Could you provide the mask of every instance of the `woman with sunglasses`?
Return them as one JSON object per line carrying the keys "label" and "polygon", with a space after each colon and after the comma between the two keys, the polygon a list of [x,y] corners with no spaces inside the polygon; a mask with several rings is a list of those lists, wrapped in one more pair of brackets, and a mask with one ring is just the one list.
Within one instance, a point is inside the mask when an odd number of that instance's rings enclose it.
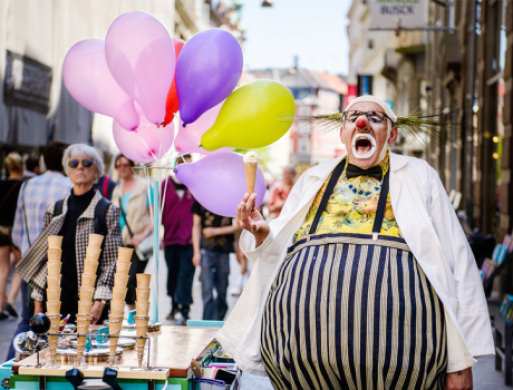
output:
{"label": "woman with sunglasses", "polygon": [[104,240],[99,262],[93,305],[91,312],[93,324],[106,317],[106,304],[112,297],[112,289],[118,248],[121,244],[121,233],[119,225],[119,209],[109,203],[103,216],[96,215],[99,209],[97,206],[99,202],[107,202],[93,187],[95,182],[105,169],[102,160],[94,148],[84,144],[76,144],[68,147],[63,155],[63,165],[65,172],[74,185],[71,192],[63,201],[50,205],[45,216],[45,229],[20,262],[19,267],[20,275],[33,287],[32,296],[35,302],[35,313],[42,312],[45,292],[47,237],[51,235],[63,236],[62,249],[61,313],[64,317],[70,313],[70,321],[74,323],[78,309],[78,293],[81,282],[89,234],[98,233],[95,229],[95,221],[101,220],[100,225],[105,224]]}
{"label": "woman with sunglasses", "polygon": [[[152,196],[148,197],[148,185],[146,180],[135,174],[133,170],[135,163],[120,153],[115,160],[115,166],[119,174],[120,182],[113,192],[112,200],[115,205],[119,207],[121,212],[120,223],[123,245],[131,247],[136,247],[150,235],[153,229],[153,224],[150,207]],[[136,273],[144,273],[147,262],[147,258],[139,258],[135,250],[132,259],[126,302],[130,310],[135,309],[135,303]]]}

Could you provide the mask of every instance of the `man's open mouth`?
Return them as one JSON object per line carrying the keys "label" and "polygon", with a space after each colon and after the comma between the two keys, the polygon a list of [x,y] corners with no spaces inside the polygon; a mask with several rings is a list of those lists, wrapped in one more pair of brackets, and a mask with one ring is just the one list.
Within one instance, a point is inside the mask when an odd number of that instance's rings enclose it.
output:
{"label": "man's open mouth", "polygon": [[376,140],[369,134],[356,134],[353,138],[352,142],[352,146],[353,152],[354,157],[362,159],[367,158],[373,155],[376,149]]}

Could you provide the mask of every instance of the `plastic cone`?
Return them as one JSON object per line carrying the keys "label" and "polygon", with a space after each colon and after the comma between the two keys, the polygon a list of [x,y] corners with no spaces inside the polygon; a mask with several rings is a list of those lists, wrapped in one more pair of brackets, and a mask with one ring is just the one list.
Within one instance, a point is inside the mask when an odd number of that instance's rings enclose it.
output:
{"label": "plastic cone", "polygon": [[136,288],[136,300],[140,302],[148,302],[151,290],[151,289]]}
{"label": "plastic cone", "polygon": [[98,262],[90,261],[85,261],[84,264],[84,273],[89,274],[97,274]]}
{"label": "plastic cone", "polygon": [[94,288],[97,276],[96,274],[89,274],[86,273],[82,274],[82,286],[92,287]]}
{"label": "plastic cone", "polygon": [[128,275],[130,270],[131,264],[132,263],[128,262],[117,261],[116,266],[116,274]]}
{"label": "plastic cone", "polygon": [[114,288],[126,288],[129,279],[129,275],[115,274],[114,277]]}
{"label": "plastic cone", "polygon": [[48,271],[48,275],[60,275],[61,273],[62,262],[49,262],[48,264],[47,262]]}
{"label": "plastic cone", "polygon": [[127,288],[117,288],[117,287],[112,290],[113,297],[112,302],[125,302],[126,292],[127,294]]}
{"label": "plastic cone", "polygon": [[103,244],[104,237],[103,235],[95,234],[89,234],[88,246],[97,247],[97,248],[101,248],[102,242]]}
{"label": "plastic cone", "polygon": [[255,192],[254,191],[256,179],[258,164],[259,163],[244,163],[245,169],[245,174],[247,187],[247,191],[250,195]]}
{"label": "plastic cone", "polygon": [[149,312],[150,304],[149,302],[138,302],[138,301],[135,303],[136,307],[136,316],[147,316]]}
{"label": "plastic cone", "polygon": [[[54,315],[60,314],[60,312],[61,302],[48,302],[46,303],[47,309],[47,313],[50,314],[56,314]],[[60,322],[60,319],[59,320]]]}
{"label": "plastic cone", "polygon": [[130,264],[134,250],[133,248],[123,247],[119,247],[118,250],[118,263],[119,261],[124,262],[129,262]]}
{"label": "plastic cone", "polygon": [[137,282],[137,288],[149,289],[150,287],[151,276],[150,274],[140,273],[138,274],[136,274]]}
{"label": "plastic cone", "polygon": [[48,259],[48,263],[61,262],[62,250],[59,248],[49,248],[47,252]]}
{"label": "plastic cone", "polygon": [[61,289],[47,289],[47,301],[50,302],[60,302]]}
{"label": "plastic cone", "polygon": [[47,275],[47,284],[49,289],[60,289],[61,275]]}
{"label": "plastic cone", "polygon": [[57,248],[61,250],[63,237],[62,236],[58,236],[52,235],[53,236],[48,236],[48,247],[51,248]]}

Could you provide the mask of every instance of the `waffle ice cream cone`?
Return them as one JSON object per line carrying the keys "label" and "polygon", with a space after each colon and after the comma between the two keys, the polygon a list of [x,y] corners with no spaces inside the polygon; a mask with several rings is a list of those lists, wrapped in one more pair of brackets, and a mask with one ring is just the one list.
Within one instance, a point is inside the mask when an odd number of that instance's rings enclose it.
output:
{"label": "waffle ice cream cone", "polygon": [[113,302],[121,302],[125,303],[126,294],[127,292],[127,288],[114,288],[112,291],[113,296],[112,301]]}
{"label": "waffle ice cream cone", "polygon": [[120,301],[122,302],[116,301],[111,301],[110,306],[110,311],[111,315],[116,316],[122,316],[124,315],[125,301]]}
{"label": "waffle ice cream cone", "polygon": [[117,261],[116,266],[116,274],[128,275],[131,266],[131,262],[127,262]]}
{"label": "waffle ice cream cone", "polygon": [[80,287],[79,292],[80,301],[87,301],[91,302],[93,299],[94,294],[95,290],[94,287],[91,287],[85,286],[84,285]]}
{"label": "waffle ice cream cone", "polygon": [[83,273],[82,276],[82,286],[92,287],[94,288],[96,280],[97,275],[95,274],[91,274]]}
{"label": "waffle ice cream cone", "polygon": [[149,302],[142,302],[136,301],[135,306],[136,304],[136,316],[147,316],[149,312],[150,304]]}
{"label": "waffle ice cream cone", "polygon": [[[142,337],[147,335],[149,317],[147,315],[141,316],[136,315],[135,319],[136,325],[136,336]],[[141,366],[144,355],[144,351],[147,339],[136,339],[136,344],[138,359],[139,366]]]}
{"label": "waffle ice cream cone", "polygon": [[150,293],[151,289],[136,288],[136,300],[142,302],[148,302],[149,300]]}
{"label": "waffle ice cream cone", "polygon": [[48,247],[50,248],[54,248],[61,249],[63,237],[62,236],[58,236],[52,235],[53,236],[48,236]]}
{"label": "waffle ice cream cone", "polygon": [[60,289],[61,275],[47,275],[47,281],[48,289]]}
{"label": "waffle ice cream cone", "polygon": [[[122,326],[122,321],[123,321],[122,317],[111,314],[109,317],[109,334],[112,336],[119,336]],[[113,337],[109,339],[109,360],[113,363],[115,360],[116,349],[118,342],[118,337]]]}
{"label": "waffle ice cream cone", "polygon": [[137,288],[149,289],[150,287],[151,276],[150,274],[138,273],[140,274],[136,274],[137,282]]}
{"label": "waffle ice cream cone", "polygon": [[48,258],[48,263],[60,262],[61,261],[62,251],[60,248],[49,248],[47,252]]}
{"label": "waffle ice cream cone", "polygon": [[48,275],[60,275],[61,273],[62,262],[49,262],[48,264],[47,262],[48,271]]}
{"label": "waffle ice cream cone", "polygon": [[50,362],[55,362],[56,360],[57,355],[56,353],[58,345],[58,335],[49,335],[48,338],[49,343],[49,347],[50,357],[49,356]]}
{"label": "waffle ice cream cone", "polygon": [[50,319],[51,324],[50,327],[49,332],[57,332],[59,331],[60,321],[60,313],[54,314],[50,313],[47,311],[48,316]]}
{"label": "waffle ice cream cone", "polygon": [[131,262],[132,257],[134,250],[133,248],[123,247],[119,247],[118,250],[118,262]]}
{"label": "waffle ice cream cone", "polygon": [[60,302],[61,289],[47,289],[47,301],[50,302]]}
{"label": "waffle ice cream cone", "polygon": [[98,262],[92,261],[85,261],[84,264],[84,273],[89,274],[97,274]]}
{"label": "waffle ice cream cone", "polygon": [[114,288],[126,288],[129,279],[129,275],[115,274],[114,277]]}
{"label": "waffle ice cream cone", "polygon": [[258,164],[260,160],[259,156],[254,152],[250,151],[245,154],[243,158],[244,165],[245,169],[245,173],[247,189],[248,194],[253,194],[255,186],[257,173],[258,169]]}
{"label": "waffle ice cream cone", "polygon": [[[56,315],[60,314],[60,312],[61,302],[48,302],[46,303],[47,309],[47,313],[51,315],[53,314]],[[60,317],[59,320],[60,322]]]}
{"label": "waffle ice cream cone", "polygon": [[91,246],[94,247],[101,248],[102,242],[103,244],[104,237],[103,235],[95,234],[89,234],[88,246],[91,247]]}
{"label": "waffle ice cream cone", "polygon": [[78,300],[78,313],[81,314],[90,314],[93,303],[91,300],[87,301],[80,300],[79,302]]}
{"label": "waffle ice cream cone", "polygon": [[85,261],[89,261],[98,262],[101,252],[101,248],[88,246],[86,250],[86,256]]}

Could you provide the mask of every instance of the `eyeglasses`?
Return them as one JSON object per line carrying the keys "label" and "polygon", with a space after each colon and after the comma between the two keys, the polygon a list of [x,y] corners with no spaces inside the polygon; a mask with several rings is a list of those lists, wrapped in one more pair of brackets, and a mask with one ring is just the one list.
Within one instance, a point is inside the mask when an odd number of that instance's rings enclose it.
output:
{"label": "eyeglasses", "polygon": [[366,116],[370,123],[378,124],[382,124],[386,119],[386,118],[390,120],[394,125],[394,121],[391,118],[387,116],[385,112],[379,111],[366,111],[352,110],[348,110],[342,113],[342,119],[347,121],[350,123],[355,123],[357,119],[361,116]]}
{"label": "eyeglasses", "polygon": [[70,160],[68,165],[69,165],[70,168],[77,168],[81,162],[84,168],[89,168],[94,164],[92,159],[86,159],[82,160],[75,159],[71,160]]}
{"label": "eyeglasses", "polygon": [[116,170],[117,169],[125,167],[131,167],[131,165],[129,164],[117,164],[116,166]]}

